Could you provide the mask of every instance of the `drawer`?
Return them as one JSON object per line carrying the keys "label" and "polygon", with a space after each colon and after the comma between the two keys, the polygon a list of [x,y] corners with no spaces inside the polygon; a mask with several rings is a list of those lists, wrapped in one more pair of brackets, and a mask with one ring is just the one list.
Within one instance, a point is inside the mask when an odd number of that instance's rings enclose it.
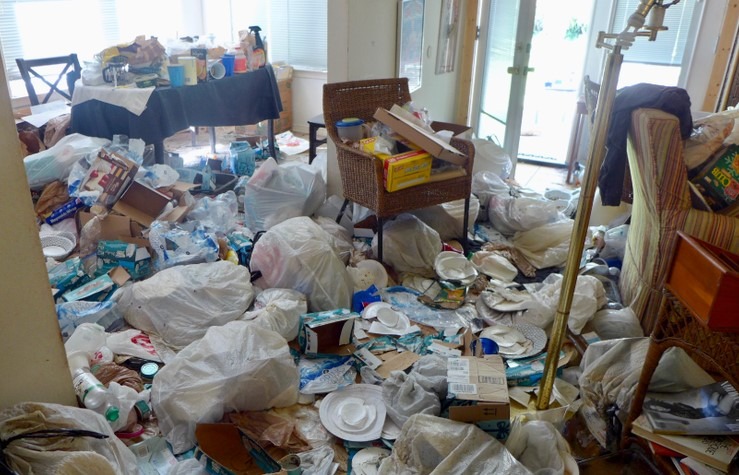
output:
{"label": "drawer", "polygon": [[666,282],[668,288],[697,316],[713,331],[739,333],[739,256],[728,251],[678,231],[678,239],[673,259]]}

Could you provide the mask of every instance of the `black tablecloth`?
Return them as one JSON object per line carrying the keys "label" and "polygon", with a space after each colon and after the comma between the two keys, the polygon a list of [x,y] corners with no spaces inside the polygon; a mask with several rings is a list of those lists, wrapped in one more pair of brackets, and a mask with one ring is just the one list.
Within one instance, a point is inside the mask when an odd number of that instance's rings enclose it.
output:
{"label": "black tablecloth", "polygon": [[254,124],[266,119],[278,119],[282,108],[277,82],[272,67],[268,65],[259,70],[198,84],[174,88],[159,88],[152,93],[142,114],[138,116],[121,107],[96,100],[89,100],[73,106],[71,112],[71,130],[84,135],[112,139],[113,135],[124,134],[131,138],[139,138],[160,148],[157,152],[157,161],[161,163],[162,145],[164,139],[190,126],[229,126]]}

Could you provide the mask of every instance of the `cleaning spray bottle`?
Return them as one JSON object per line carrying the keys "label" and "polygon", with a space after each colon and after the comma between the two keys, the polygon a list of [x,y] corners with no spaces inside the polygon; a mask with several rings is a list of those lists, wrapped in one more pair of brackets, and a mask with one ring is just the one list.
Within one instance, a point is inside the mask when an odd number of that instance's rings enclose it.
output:
{"label": "cleaning spray bottle", "polygon": [[264,44],[260,35],[261,28],[258,26],[249,26],[250,33],[254,33],[255,37],[255,45],[252,51],[252,68],[257,69],[263,67],[266,63],[266,53],[265,49]]}

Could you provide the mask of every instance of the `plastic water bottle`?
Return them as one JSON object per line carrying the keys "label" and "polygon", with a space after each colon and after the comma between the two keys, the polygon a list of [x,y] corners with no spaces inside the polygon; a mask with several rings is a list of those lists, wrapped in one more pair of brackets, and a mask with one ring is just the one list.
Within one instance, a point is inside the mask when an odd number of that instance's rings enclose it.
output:
{"label": "plastic water bottle", "polygon": [[99,413],[104,416],[110,424],[118,420],[120,411],[116,404],[111,403],[111,398],[103,384],[91,373],[90,369],[85,366],[74,371],[73,376],[73,383],[76,395],[85,407]]}

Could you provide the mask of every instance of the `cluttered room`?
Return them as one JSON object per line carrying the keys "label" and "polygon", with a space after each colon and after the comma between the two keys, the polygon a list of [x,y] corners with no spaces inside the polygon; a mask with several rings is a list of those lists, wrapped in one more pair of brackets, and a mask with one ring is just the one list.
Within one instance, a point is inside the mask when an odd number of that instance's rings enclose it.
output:
{"label": "cluttered room", "polygon": [[[1,181],[5,198],[0,214],[2,357],[0,401],[0,474],[288,475],[473,474],[739,474],[739,140],[738,1],[576,0],[567,12],[554,0],[386,0],[366,2],[347,0],[166,0],[155,3],[77,0],[0,2],[0,50],[3,60]],[[102,29],[78,36],[63,25],[84,8]],[[59,38],[38,40],[43,24]]]}

